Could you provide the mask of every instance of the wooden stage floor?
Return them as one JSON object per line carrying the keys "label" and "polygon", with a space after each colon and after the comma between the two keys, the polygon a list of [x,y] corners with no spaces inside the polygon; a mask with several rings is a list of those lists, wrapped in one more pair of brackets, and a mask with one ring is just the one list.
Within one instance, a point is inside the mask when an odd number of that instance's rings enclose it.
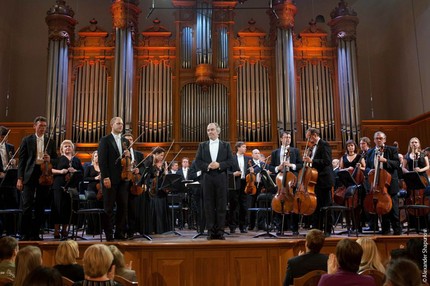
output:
{"label": "wooden stage floor", "polygon": [[[152,235],[152,241],[141,238],[130,240],[108,242],[116,245],[124,254],[127,262],[132,261],[133,268],[137,273],[140,285],[182,285],[186,286],[215,285],[281,285],[284,277],[288,259],[297,255],[300,250],[304,250],[306,230],[300,230],[301,236],[293,237],[290,231],[284,236],[272,238],[265,236],[253,238],[264,231],[249,231],[245,234],[237,233],[226,235],[226,240],[207,240],[205,235],[193,238],[198,233],[194,230],[176,230],[181,235],[170,234]],[[386,235],[378,235],[371,232],[358,235],[361,237],[365,236],[374,239],[384,261],[388,261],[390,251],[406,244],[407,240],[413,237],[418,237],[426,240],[427,236],[423,234],[404,234],[400,236]],[[54,265],[55,251],[59,241],[53,239],[52,233],[44,233],[45,240],[38,242],[20,242],[21,247],[28,244],[37,245],[42,249],[44,265]],[[333,235],[327,239],[321,252],[328,254],[334,252],[337,242],[348,235]],[[87,236],[85,240],[78,239],[81,257],[88,246],[95,243],[100,243],[99,236]],[[352,239],[356,239],[355,235],[350,237]],[[342,230],[336,229],[336,233]]]}

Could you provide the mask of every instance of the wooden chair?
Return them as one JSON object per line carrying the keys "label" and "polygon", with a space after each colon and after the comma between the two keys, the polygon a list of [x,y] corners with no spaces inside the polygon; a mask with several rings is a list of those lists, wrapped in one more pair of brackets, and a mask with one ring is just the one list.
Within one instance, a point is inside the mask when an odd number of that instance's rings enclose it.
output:
{"label": "wooden chair", "polygon": [[293,285],[296,286],[317,286],[320,279],[323,274],[326,274],[326,272],[321,270],[315,270],[308,273],[303,276],[296,278],[294,278],[294,282]]}
{"label": "wooden chair", "polygon": [[1,277],[0,280],[0,286],[9,285],[7,284],[12,283],[15,281],[11,278],[5,277]]}
{"label": "wooden chair", "polygon": [[121,276],[117,275],[115,275],[114,280],[115,281],[119,283],[123,286],[127,286],[138,285],[140,284],[137,282],[131,281]]}
{"label": "wooden chair", "polygon": [[374,279],[376,286],[380,286],[384,285],[385,279],[385,274],[377,270],[369,269],[362,272],[361,275],[368,275],[374,278]]}
{"label": "wooden chair", "polygon": [[63,286],[72,286],[74,283],[75,282],[70,279],[64,276],[62,276]]}

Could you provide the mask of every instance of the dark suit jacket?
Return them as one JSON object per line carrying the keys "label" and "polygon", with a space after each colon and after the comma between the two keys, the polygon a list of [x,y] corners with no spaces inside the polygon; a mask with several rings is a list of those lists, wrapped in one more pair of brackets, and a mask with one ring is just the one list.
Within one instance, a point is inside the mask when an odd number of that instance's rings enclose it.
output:
{"label": "dark suit jacket", "polygon": [[[21,143],[19,153],[18,178],[23,178],[23,184],[27,184],[29,181],[34,170],[34,166],[36,165],[37,153],[37,148],[36,135],[32,133],[31,135],[24,137]],[[44,136],[44,146],[47,146],[46,151],[51,158],[51,164],[55,165],[58,155],[56,149],[55,142],[48,139],[48,136]],[[48,145],[48,140],[50,141]]]}
{"label": "dark suit jacket", "polygon": [[[217,157],[216,161],[220,164],[219,172],[224,172],[228,170],[228,169],[234,165],[234,161],[230,144],[226,142],[219,140],[219,148]],[[196,157],[196,163],[198,167],[203,173],[208,172],[208,166],[212,161],[210,153],[209,144],[209,140],[204,142],[200,143],[198,149]]]}
{"label": "dark suit jacket", "polygon": [[[7,161],[11,160],[13,155],[14,155],[15,151],[14,149],[14,145],[7,143],[5,143],[6,151],[6,161]],[[2,160],[0,157],[0,172],[4,172],[3,167]],[[0,155],[1,157],[1,152]]]}
{"label": "dark suit jacket", "polygon": [[[295,164],[296,166],[296,170],[289,170],[292,172],[297,176],[298,171],[303,167],[303,162],[298,149],[290,146],[290,150],[289,154],[290,158],[290,163]],[[279,148],[271,152],[271,162],[269,168],[269,170],[273,173],[275,173],[275,168],[280,165],[281,160],[280,151],[281,153],[281,148]]]}
{"label": "dark suit jacket", "polygon": [[189,166],[187,174],[187,179],[184,175],[183,168],[180,168],[177,172],[176,174],[178,174],[182,176],[182,180],[191,180],[190,177],[190,172],[191,168]]}
{"label": "dark suit jacket", "polygon": [[[112,185],[121,183],[121,161],[122,155],[119,151],[112,133],[103,137],[100,140],[98,149],[99,163],[101,174],[101,182],[105,178],[110,178]],[[122,148],[123,150],[125,145],[127,149],[130,143],[126,138],[121,138]]]}
{"label": "dark suit jacket", "polygon": [[[383,163],[383,168],[390,173],[392,177],[391,184],[388,192],[392,195],[397,194],[399,190],[398,175],[398,167],[400,163],[399,159],[398,154],[397,148],[390,146],[385,146],[384,148],[383,157],[387,159],[387,163]],[[375,168],[374,163],[375,152],[376,148],[372,148],[367,152],[366,163],[366,175],[370,170]],[[368,182],[371,184],[374,182]]]}
{"label": "dark suit jacket", "polygon": [[311,252],[298,256],[294,257],[288,260],[287,270],[283,285],[286,286],[293,285],[293,280],[306,274],[311,271],[316,270],[320,270],[327,271],[327,264],[328,256],[324,254],[316,253],[309,253]]}
{"label": "dark suit jacket", "polygon": [[139,173],[142,174],[144,169],[144,166],[142,161],[144,158],[144,154],[141,152],[133,148],[133,151],[136,165],[137,164],[141,163],[140,164],[138,167],[139,169]]}
{"label": "dark suit jacket", "polygon": [[[253,157],[245,156],[244,154],[243,159],[243,164],[245,171],[245,177],[246,179],[246,175],[249,174],[249,167],[248,162],[251,161],[251,164],[254,164],[252,158]],[[234,163],[232,167],[230,167],[229,171],[233,172],[237,171],[241,171],[240,168],[238,160],[237,154],[233,156],[233,159]],[[234,177],[236,188],[237,190],[241,189],[241,176],[236,176],[238,177]]]}
{"label": "dark suit jacket", "polygon": [[331,188],[334,184],[334,176],[332,168],[332,152],[330,147],[328,143],[324,140],[320,139],[317,145],[316,150],[314,157],[312,161],[312,167],[318,171],[318,177],[316,187],[326,189]]}

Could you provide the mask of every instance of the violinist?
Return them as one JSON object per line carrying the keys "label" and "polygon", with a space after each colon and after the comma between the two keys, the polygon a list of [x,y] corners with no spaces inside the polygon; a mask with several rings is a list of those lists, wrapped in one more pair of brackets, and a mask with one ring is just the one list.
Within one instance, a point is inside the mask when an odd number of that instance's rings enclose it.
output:
{"label": "violinist", "polygon": [[[123,129],[123,120],[119,117],[115,117],[110,120],[111,133],[101,138],[99,144],[98,151],[99,165],[100,167],[104,209],[105,213],[104,218],[104,229],[107,241],[113,241],[113,239],[124,240],[125,236],[128,207],[129,181],[123,180],[121,175],[122,171],[122,159],[130,158],[130,153],[128,149],[129,141],[121,136]],[[113,232],[114,207],[116,203],[115,228],[115,236]]]}
{"label": "violinist", "polygon": [[317,206],[312,218],[312,224],[313,228],[319,228],[324,231],[326,236],[331,236],[332,225],[331,216],[328,216],[327,226],[326,224],[324,229],[322,229],[322,217],[320,213],[321,208],[331,204],[331,190],[334,184],[334,178],[332,168],[332,151],[328,143],[320,138],[320,133],[318,129],[313,128],[309,128],[306,133],[306,137],[313,146],[311,155],[305,154],[303,161],[309,164],[318,171],[318,178],[315,187],[315,192],[317,199]]}
{"label": "violinist", "polygon": [[[40,228],[43,222],[44,210],[49,200],[49,190],[50,186],[40,184],[39,179],[42,174],[42,165],[52,169],[52,164],[55,164],[58,156],[56,150],[56,145],[53,139],[45,135],[47,127],[47,118],[39,116],[34,119],[33,126],[35,134],[24,137],[21,143],[19,151],[18,178],[16,187],[21,193],[23,215],[21,223],[21,229],[22,235],[21,240],[42,240],[39,235]],[[34,220],[33,217],[33,209],[34,211]]]}
{"label": "violinist", "polygon": [[160,147],[155,147],[152,152],[152,154],[143,162],[144,168],[143,175],[141,179],[141,184],[145,184],[147,190],[144,194],[145,198],[145,202],[143,207],[143,211],[144,223],[143,221],[144,234],[160,234],[169,231],[170,227],[168,214],[167,193],[163,190],[160,189],[164,177],[167,172],[167,164],[165,160],[165,149]]}
{"label": "violinist", "polygon": [[428,185],[428,177],[426,172],[429,170],[429,159],[425,152],[421,150],[420,140],[416,137],[410,138],[409,144],[408,151],[404,158],[402,162],[403,172],[417,171],[419,175],[424,177]]}
{"label": "violinist", "polygon": [[[72,210],[71,207],[71,197],[68,192],[68,188],[77,188],[83,176],[83,168],[80,159],[75,156],[75,147],[71,140],[64,140],[60,146],[60,151],[61,155],[58,159],[52,170],[54,177],[54,182],[52,187],[53,193],[52,218],[54,225],[54,239],[66,239],[68,236],[68,227]],[[60,225],[62,224],[61,235],[60,234]]]}
{"label": "violinist", "polygon": [[[132,193],[129,193],[128,200],[128,219],[127,238],[132,238],[137,231],[139,231],[138,227],[140,224],[140,216],[137,214],[141,213],[142,204],[143,204],[141,196],[136,195]],[[130,181],[130,187],[131,189],[133,184],[141,188],[142,186],[137,184],[139,180],[140,182],[141,175],[143,172],[144,168],[143,164],[142,164],[136,168],[137,164],[144,159],[144,155],[141,151],[136,150],[132,147],[129,148],[131,157],[131,161],[133,176],[133,180]],[[124,138],[129,141],[130,146],[133,146],[134,142],[133,135],[129,133],[124,134]]]}
{"label": "violinist", "polygon": [[399,182],[397,173],[399,164],[398,152],[396,147],[385,145],[386,141],[386,135],[380,131],[374,132],[374,139],[375,147],[368,151],[366,161],[366,173],[375,168],[378,164],[382,164],[382,169],[386,170],[391,176],[391,180],[390,185],[387,189],[388,194],[391,196],[392,202],[392,207],[389,213],[382,216],[382,234],[386,235],[390,233],[390,223],[393,230],[393,235],[400,235],[402,231],[400,224],[398,202],[397,194],[399,190]]}
{"label": "violinist", "polygon": [[[91,164],[84,168],[84,178],[83,180],[88,182],[86,187],[85,194],[89,208],[99,208],[103,209],[103,201],[102,190],[100,182],[101,177],[100,172],[100,168],[98,160],[98,152],[97,150],[91,153]],[[95,235],[100,233],[97,226],[99,225],[99,219],[98,215],[94,214],[88,221],[88,226],[86,232],[87,234],[91,234]]]}
{"label": "violinist", "polygon": [[[5,127],[0,125],[0,182],[3,180],[6,174],[7,170],[12,169],[16,169],[16,161],[13,157],[13,154],[15,154],[15,150],[14,145],[7,142],[8,133],[11,132]],[[14,184],[13,186],[6,185],[2,185],[0,189],[0,209],[15,209],[19,207],[19,196]],[[5,216],[6,219],[3,222],[7,235],[14,235],[17,233],[13,233],[15,229],[12,216]]]}
{"label": "violinist", "polygon": [[[258,206],[257,203],[257,198],[261,195],[261,191],[264,186],[261,179],[261,171],[263,167],[266,167],[266,162],[263,154],[260,153],[259,149],[252,149],[252,169],[250,166],[249,171],[254,173],[256,176],[256,194],[252,195],[248,195],[248,207],[251,208],[259,207],[263,207],[266,205]],[[265,215],[267,214],[264,212],[259,212],[257,220],[257,212],[248,212],[247,217],[248,215],[249,225],[248,230],[252,230],[255,228],[255,224],[256,220],[258,221],[257,228],[263,230],[265,230],[266,219]]]}
{"label": "violinist", "polygon": [[[283,172],[284,168],[293,173],[297,177],[299,171],[303,166],[303,162],[298,149],[294,147],[290,146],[292,137],[290,132],[282,131],[280,137],[281,147],[271,152],[271,158],[272,158],[269,169],[276,174]],[[299,218],[298,214],[291,213],[285,216],[287,220],[283,225],[282,223],[282,215],[277,213],[274,216],[274,222],[279,234],[282,233],[282,225],[285,227],[288,224],[290,228],[294,235],[298,235],[298,224]]]}
{"label": "violinist", "polygon": [[[229,209],[227,221],[230,229],[230,233],[235,233],[238,226],[241,233],[247,233],[246,227],[247,225],[247,195],[245,191],[247,187],[247,174],[249,179],[253,175],[255,179],[255,174],[251,174],[249,168],[253,166],[251,157],[245,155],[247,149],[246,143],[242,141],[238,141],[235,145],[236,151],[236,155],[233,156],[235,164],[230,169],[236,182],[236,189],[230,189],[228,192]],[[256,188],[255,183],[253,182],[249,182],[253,188]]]}

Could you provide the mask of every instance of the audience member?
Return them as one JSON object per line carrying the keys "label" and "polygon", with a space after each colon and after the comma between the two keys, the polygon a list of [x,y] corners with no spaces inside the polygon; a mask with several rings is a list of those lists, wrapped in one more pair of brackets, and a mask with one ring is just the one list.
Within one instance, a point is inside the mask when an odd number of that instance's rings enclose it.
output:
{"label": "audience member", "polygon": [[306,253],[299,251],[299,256],[289,259],[288,262],[287,270],[283,286],[293,285],[294,278],[300,277],[306,274],[311,271],[316,270],[327,270],[327,262],[328,256],[324,254],[320,254],[320,251],[323,246],[325,239],[324,233],[320,230],[316,229],[312,229],[307,233],[305,245],[306,249]]}
{"label": "audience member", "polygon": [[95,286],[113,286],[120,285],[113,280],[115,273],[115,265],[113,265],[113,255],[107,245],[101,244],[94,244],[89,247],[85,252],[83,258],[83,264],[85,276],[85,280],[76,282],[72,286],[84,286],[88,285]]}
{"label": "audience member", "polygon": [[328,273],[321,276],[318,286],[329,286],[333,285],[340,286],[376,286],[374,279],[370,276],[366,275],[359,275],[358,272],[363,253],[363,250],[358,243],[350,239],[342,239],[337,243],[336,250],[336,254],[330,254],[327,264],[328,264]]}
{"label": "audience member", "polygon": [[387,268],[386,273],[386,281],[384,286],[422,286],[421,276],[421,272],[416,264],[409,260],[402,258],[391,260]]}
{"label": "audience member", "polygon": [[61,275],[66,277],[73,281],[79,281],[84,280],[84,271],[82,266],[78,264],[76,260],[79,256],[79,250],[77,242],[73,240],[66,240],[68,241],[63,241],[58,245],[57,250],[55,255],[55,259],[56,265],[53,267],[61,273]]}
{"label": "audience member", "polygon": [[363,271],[370,270],[377,270],[383,273],[385,272],[385,268],[384,267],[381,260],[380,255],[375,242],[370,238],[365,237],[361,237],[356,240],[357,243],[362,247],[363,251],[363,253],[360,265],[358,272],[360,275]]}
{"label": "audience member", "polygon": [[41,251],[38,247],[29,245],[19,250],[16,259],[16,265],[15,278],[13,286],[26,286],[24,281],[29,273],[38,267],[42,265],[42,258]]}
{"label": "audience member", "polygon": [[62,277],[60,273],[57,269],[49,267],[45,267],[41,266],[35,269],[29,273],[24,281],[23,285],[28,286],[62,286],[63,284]]}
{"label": "audience member", "polygon": [[15,238],[7,236],[0,239],[0,278],[6,277],[13,279],[15,278],[15,260],[19,249],[18,242]]}
{"label": "audience member", "polygon": [[127,266],[125,263],[124,256],[120,250],[114,245],[109,245],[109,248],[113,255],[113,265],[115,265],[115,275],[118,275],[123,277],[131,281],[137,282],[137,279],[136,272],[131,269],[132,260]]}

